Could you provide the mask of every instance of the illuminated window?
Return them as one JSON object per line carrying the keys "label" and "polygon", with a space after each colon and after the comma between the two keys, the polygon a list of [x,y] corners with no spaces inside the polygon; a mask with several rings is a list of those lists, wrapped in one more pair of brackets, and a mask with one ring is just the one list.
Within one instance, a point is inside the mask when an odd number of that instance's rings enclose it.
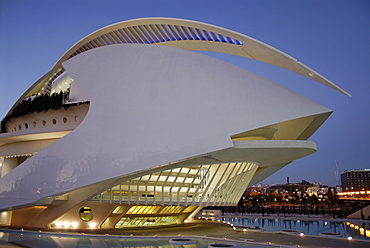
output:
{"label": "illuminated window", "polygon": [[133,206],[128,210],[126,214],[155,214],[163,207],[159,206]]}
{"label": "illuminated window", "polygon": [[113,214],[117,214],[122,213],[124,212],[125,208],[124,206],[117,206],[112,212]]}
{"label": "illuminated window", "polygon": [[182,213],[183,211],[186,207],[182,206],[167,206],[163,208],[159,213],[159,214],[174,213]]}
{"label": "illuminated window", "polygon": [[194,210],[198,207],[196,206],[189,206],[187,207],[186,208],[183,212],[185,213],[190,212],[196,211]]}
{"label": "illuminated window", "polygon": [[121,228],[133,226],[151,226],[168,225],[177,223],[180,219],[182,219],[186,218],[186,215],[178,215],[176,216],[171,216],[151,217],[133,217],[135,218],[129,217],[125,217],[121,218],[115,226],[115,228]]}
{"label": "illuminated window", "polygon": [[94,215],[92,209],[88,207],[81,207],[79,211],[79,218],[84,221],[90,221],[92,220]]}

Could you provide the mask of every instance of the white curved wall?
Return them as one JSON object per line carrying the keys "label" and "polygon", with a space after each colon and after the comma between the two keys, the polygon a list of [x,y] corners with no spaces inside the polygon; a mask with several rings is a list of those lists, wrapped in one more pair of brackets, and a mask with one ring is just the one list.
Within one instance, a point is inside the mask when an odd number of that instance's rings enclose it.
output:
{"label": "white curved wall", "polygon": [[129,45],[125,44],[98,48],[84,53],[65,62],[63,66],[90,100],[90,109],[84,121],[71,133],[46,148],[13,170],[0,181],[0,196],[8,198],[6,202],[1,201],[0,208],[13,205],[23,204],[122,175],[202,154],[232,147],[231,135],[293,119],[330,112],[330,110],[284,87],[237,67],[204,55],[175,48],[152,45]]}

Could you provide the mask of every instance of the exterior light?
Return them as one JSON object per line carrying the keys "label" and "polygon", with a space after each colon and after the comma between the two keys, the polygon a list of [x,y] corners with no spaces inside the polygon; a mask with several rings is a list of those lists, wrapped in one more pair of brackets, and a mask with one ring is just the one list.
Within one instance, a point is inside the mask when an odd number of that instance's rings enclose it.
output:
{"label": "exterior light", "polygon": [[347,237],[347,238],[350,242],[353,238],[351,237]]}
{"label": "exterior light", "polygon": [[304,233],[301,233],[298,235],[303,236],[304,236]]}

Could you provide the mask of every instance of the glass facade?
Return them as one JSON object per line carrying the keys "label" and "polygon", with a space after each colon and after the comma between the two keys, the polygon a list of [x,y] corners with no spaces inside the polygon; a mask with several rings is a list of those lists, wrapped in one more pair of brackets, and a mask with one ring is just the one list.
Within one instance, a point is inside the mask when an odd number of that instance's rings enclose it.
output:
{"label": "glass facade", "polygon": [[187,217],[187,215],[177,215],[175,216],[169,216],[141,217],[125,217],[121,218],[115,226],[115,228],[133,227],[138,226],[152,226],[165,225],[169,225],[174,224],[180,221],[181,221]]}
{"label": "glass facade", "polygon": [[183,221],[185,219],[194,211],[197,209],[197,206],[147,206],[140,205],[136,206],[119,206],[115,207],[108,219],[107,217],[101,226],[101,228],[111,228],[113,227],[118,228],[140,226],[147,226],[168,225]]}
{"label": "glass facade", "polygon": [[89,200],[107,202],[113,203],[141,204],[164,205],[199,206],[212,205],[216,205],[220,206],[225,205],[236,204],[256,171],[258,164],[251,162],[235,162],[233,163],[226,163],[202,165],[191,166],[174,168],[148,174],[141,176],[114,186]]}
{"label": "glass facade", "polygon": [[152,226],[176,224],[181,223],[200,206],[213,206],[236,205],[245,189],[249,184],[251,179],[255,174],[259,164],[252,162],[234,162],[230,163],[209,164],[169,168],[145,174],[130,180],[123,181],[97,195],[88,201],[113,204],[121,204],[114,208],[102,224],[100,228],[119,228],[141,226]]}

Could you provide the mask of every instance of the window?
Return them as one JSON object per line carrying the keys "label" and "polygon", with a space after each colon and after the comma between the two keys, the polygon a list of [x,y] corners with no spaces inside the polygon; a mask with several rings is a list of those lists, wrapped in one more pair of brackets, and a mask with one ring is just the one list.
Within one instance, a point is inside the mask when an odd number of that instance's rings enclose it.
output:
{"label": "window", "polygon": [[159,206],[133,206],[125,213],[128,214],[155,214],[163,207]]}
{"label": "window", "polygon": [[111,212],[114,214],[119,214],[124,212],[125,208],[124,206],[118,206]]}
{"label": "window", "polygon": [[91,208],[87,207],[81,207],[79,210],[79,218],[82,220],[87,222],[92,220],[94,215],[93,210]]}

